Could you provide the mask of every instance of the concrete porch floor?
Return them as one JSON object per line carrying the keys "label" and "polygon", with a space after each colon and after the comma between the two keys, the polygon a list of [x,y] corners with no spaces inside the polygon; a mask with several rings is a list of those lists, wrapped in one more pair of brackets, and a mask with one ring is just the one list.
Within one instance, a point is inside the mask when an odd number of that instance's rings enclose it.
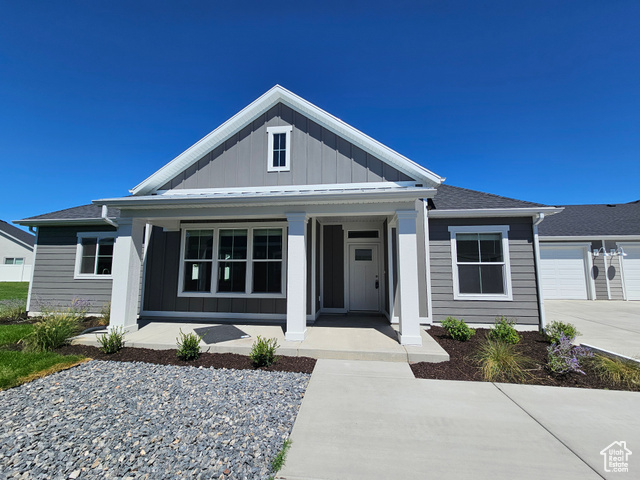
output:
{"label": "concrete porch floor", "polygon": [[[267,338],[276,338],[280,347],[277,351],[277,355],[290,356],[302,356],[321,359],[358,360],[373,360],[395,362],[440,362],[449,360],[449,356],[425,330],[426,326],[421,328],[422,346],[403,346],[399,344],[396,333],[397,329],[383,317],[358,315],[338,316],[327,315],[319,317],[313,326],[308,326],[307,338],[301,342],[286,341],[284,337],[284,327],[279,325],[234,325],[251,337],[207,345],[201,341],[201,352],[249,354],[252,345],[258,335]],[[125,334],[125,346],[154,349],[176,349],[176,339],[181,328],[184,333],[192,332],[194,328],[217,325],[213,323],[186,323],[150,322],[141,327],[138,331]],[[99,346],[97,339],[100,332],[81,335],[72,340],[73,344]]]}

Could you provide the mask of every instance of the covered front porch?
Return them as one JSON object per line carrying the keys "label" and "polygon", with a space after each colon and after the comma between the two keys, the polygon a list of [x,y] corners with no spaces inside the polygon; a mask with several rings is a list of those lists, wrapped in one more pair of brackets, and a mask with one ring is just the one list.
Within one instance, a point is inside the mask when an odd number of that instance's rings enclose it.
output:
{"label": "covered front porch", "polygon": [[[255,324],[245,325],[234,325],[250,337],[209,344],[201,342],[201,351],[213,353],[230,353],[249,355],[252,346],[258,335],[265,338],[276,338],[280,347],[277,351],[277,355],[290,356],[301,356],[319,359],[372,360],[394,362],[440,362],[449,360],[449,356],[426,331],[425,327],[420,328],[422,346],[402,346],[397,339],[397,326],[391,325],[385,317],[378,315],[321,315],[313,326],[307,327],[308,333],[303,341],[286,341],[284,326]],[[124,346],[164,350],[176,348],[176,340],[180,331],[188,333],[200,328],[213,326],[209,323],[165,322],[153,321],[143,324],[137,331],[126,333]],[[99,346],[97,339],[99,332],[85,334],[75,338],[71,343],[95,346]]]}
{"label": "covered front porch", "polygon": [[284,339],[288,342],[304,342],[311,331],[307,328],[323,315],[355,313],[380,316],[389,328],[391,340],[404,346],[420,346],[423,341],[420,325],[430,323],[428,263],[428,218],[423,198],[433,194],[433,189],[401,184],[349,187],[331,186],[301,191],[279,190],[279,196],[239,190],[221,196],[215,193],[174,194],[100,201],[121,209],[113,257],[113,279],[111,328],[121,327],[130,332],[137,330],[139,319],[156,318],[169,322],[184,319],[202,323],[231,322],[238,324],[285,324]]}

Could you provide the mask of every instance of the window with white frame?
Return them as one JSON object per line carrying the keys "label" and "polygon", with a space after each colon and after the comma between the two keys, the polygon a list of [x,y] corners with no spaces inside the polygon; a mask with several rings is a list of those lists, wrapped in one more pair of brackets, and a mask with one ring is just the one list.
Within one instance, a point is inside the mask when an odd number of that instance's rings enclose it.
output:
{"label": "window with white frame", "polygon": [[450,227],[453,276],[454,299],[461,300],[512,300],[510,265],[508,241],[508,226],[458,226]]}
{"label": "window with white frame", "polygon": [[7,265],[20,265],[24,264],[24,258],[11,257],[7,257],[6,259],[5,257],[4,264]]}
{"label": "window with white frame", "polygon": [[269,172],[286,171],[290,171],[291,147],[291,138],[292,126],[279,126],[275,127],[267,127],[268,141],[267,169]]}
{"label": "window with white frame", "polygon": [[78,234],[77,250],[76,255],[76,268],[75,272],[77,278],[96,277],[109,277],[112,273],[113,256],[115,236],[113,233],[87,233],[83,232]]}
{"label": "window with white frame", "polygon": [[179,293],[183,296],[203,295],[230,296],[256,295],[261,296],[282,296],[284,292],[284,229],[280,227],[271,227],[258,226],[240,228],[222,227],[203,229],[183,229],[183,260],[181,264],[181,289]]}

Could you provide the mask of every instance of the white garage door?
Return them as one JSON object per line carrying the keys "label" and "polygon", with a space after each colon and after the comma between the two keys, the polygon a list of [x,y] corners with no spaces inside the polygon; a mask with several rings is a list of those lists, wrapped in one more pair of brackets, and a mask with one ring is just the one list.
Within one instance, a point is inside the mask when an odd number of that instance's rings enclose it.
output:
{"label": "white garage door", "polygon": [[543,291],[543,295],[545,299],[588,299],[585,272],[584,247],[571,247],[549,246],[541,245],[541,272]]}
{"label": "white garage door", "polygon": [[640,244],[622,244],[624,251],[627,255],[623,259],[623,270],[627,299],[630,300],[640,300]]}

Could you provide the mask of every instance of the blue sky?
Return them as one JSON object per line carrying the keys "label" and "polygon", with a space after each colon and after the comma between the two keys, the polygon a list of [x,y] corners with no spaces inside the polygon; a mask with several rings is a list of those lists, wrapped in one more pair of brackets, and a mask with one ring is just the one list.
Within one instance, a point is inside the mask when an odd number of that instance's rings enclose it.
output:
{"label": "blue sky", "polygon": [[94,199],[120,196],[273,86],[278,83],[440,175],[450,184],[548,204],[629,202],[640,199],[640,1],[517,1],[329,2],[154,2],[119,1],[12,2],[0,0],[0,159],[4,181],[0,194],[0,218],[8,221],[90,202]]}

